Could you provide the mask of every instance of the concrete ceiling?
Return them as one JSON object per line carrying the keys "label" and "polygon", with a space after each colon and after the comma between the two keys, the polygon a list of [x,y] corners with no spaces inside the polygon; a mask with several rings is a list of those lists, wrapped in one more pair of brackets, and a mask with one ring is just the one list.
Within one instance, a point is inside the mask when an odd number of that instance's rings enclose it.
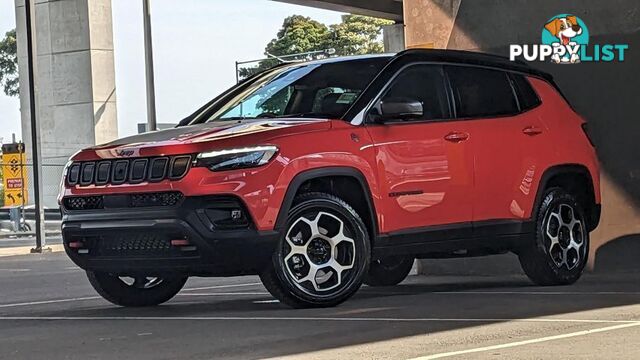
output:
{"label": "concrete ceiling", "polygon": [[402,22],[403,16],[402,0],[273,0],[287,3],[313,7],[342,12],[370,16],[394,20],[398,22]]}

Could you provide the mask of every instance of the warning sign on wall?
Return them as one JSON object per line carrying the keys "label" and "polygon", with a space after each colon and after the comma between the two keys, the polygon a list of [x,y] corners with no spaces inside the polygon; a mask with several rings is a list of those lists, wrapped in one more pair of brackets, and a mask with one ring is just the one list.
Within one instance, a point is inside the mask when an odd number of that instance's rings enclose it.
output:
{"label": "warning sign on wall", "polygon": [[20,143],[2,144],[2,157],[0,162],[2,165],[2,174],[4,193],[4,206],[21,206],[27,203],[27,189],[26,178],[27,176],[26,159],[24,151],[24,144]]}

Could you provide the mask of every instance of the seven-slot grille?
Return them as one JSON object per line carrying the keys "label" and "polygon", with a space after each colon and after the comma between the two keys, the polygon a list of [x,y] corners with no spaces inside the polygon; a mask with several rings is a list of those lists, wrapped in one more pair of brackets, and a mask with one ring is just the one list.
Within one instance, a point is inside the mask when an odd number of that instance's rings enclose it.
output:
{"label": "seven-slot grille", "polygon": [[110,184],[117,185],[127,183],[140,183],[145,181],[154,182],[158,182],[165,179],[176,180],[181,178],[188,172],[191,162],[191,155],[179,155],[181,156],[105,160],[97,161],[75,162],[68,169],[66,181],[68,185],[81,185],[81,186]]}

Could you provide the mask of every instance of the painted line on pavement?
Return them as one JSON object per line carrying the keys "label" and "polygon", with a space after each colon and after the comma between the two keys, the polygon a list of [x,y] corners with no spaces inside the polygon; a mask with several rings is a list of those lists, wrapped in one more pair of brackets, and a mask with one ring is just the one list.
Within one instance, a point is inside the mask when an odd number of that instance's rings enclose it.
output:
{"label": "painted line on pavement", "polygon": [[218,292],[214,293],[179,293],[176,295],[181,296],[232,296],[236,295],[243,296],[270,295],[270,293],[266,292]]}
{"label": "painted line on pavement", "polygon": [[18,269],[2,268],[1,270],[0,268],[0,272],[28,272],[32,270],[30,269]]}
{"label": "painted line on pavement", "polygon": [[197,291],[201,290],[220,289],[225,288],[244,287],[262,285],[262,283],[260,282],[256,282],[252,283],[235,284],[221,285],[209,286],[203,287],[187,288],[180,290],[183,291]]}
{"label": "painted line on pavement", "polygon": [[[81,297],[62,299],[42,300],[38,301],[4,304],[0,304],[0,308],[2,308],[42,305],[60,303],[91,300],[102,299],[100,296],[93,296],[89,297]],[[270,295],[266,292],[257,292],[253,293],[217,293],[195,294],[188,293],[186,294],[179,293],[178,295],[185,296],[221,296],[244,295]],[[248,283],[246,284],[239,284],[223,285],[195,288],[184,289],[181,291],[190,291],[210,289],[231,288],[258,285],[262,283]]]}
{"label": "painted line on pavement", "polygon": [[545,323],[583,323],[640,325],[640,321],[634,320],[579,319],[549,318],[406,318],[332,317],[251,317],[229,316],[115,316],[0,316],[0,320],[13,321],[21,320],[32,321],[36,320],[59,321],[71,320],[72,321],[92,321],[97,320],[120,321],[224,321],[313,321],[323,322],[325,321],[332,322],[406,322],[410,323],[419,322],[479,322],[483,323],[506,322]]}
{"label": "painted line on pavement", "polygon": [[69,302],[80,301],[100,299],[102,298],[99,296],[93,296],[91,297],[82,297],[63,299],[47,300],[28,302],[16,303],[4,304],[0,304],[0,308],[18,307],[23,306],[41,305],[46,304],[60,303]]}
{"label": "painted line on pavement", "polygon": [[613,331],[626,328],[640,326],[640,322],[638,321],[628,323],[599,328],[568,333],[557,335],[507,343],[502,344],[456,351],[434,354],[415,358],[410,360],[426,360],[437,359],[474,353],[484,352],[533,344],[557,340],[587,335],[604,332]]}
{"label": "painted line on pavement", "polygon": [[437,294],[450,294],[473,295],[640,295],[640,292],[616,291],[581,292],[579,291],[565,291],[567,292],[559,291],[439,291],[430,293]]}
{"label": "painted line on pavement", "polygon": [[254,304],[264,304],[279,303],[280,301],[276,299],[273,299],[269,300],[261,300],[253,301]]}

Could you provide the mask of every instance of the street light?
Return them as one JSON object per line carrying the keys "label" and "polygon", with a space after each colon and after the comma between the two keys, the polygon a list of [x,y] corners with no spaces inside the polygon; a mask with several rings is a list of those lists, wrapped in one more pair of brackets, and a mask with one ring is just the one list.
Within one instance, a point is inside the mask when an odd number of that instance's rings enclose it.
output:
{"label": "street light", "polygon": [[143,0],[143,17],[144,39],[145,61],[146,85],[147,109],[147,131],[155,131],[157,128],[155,97],[154,71],[153,60],[152,39],[151,22],[150,5],[149,0]]}

